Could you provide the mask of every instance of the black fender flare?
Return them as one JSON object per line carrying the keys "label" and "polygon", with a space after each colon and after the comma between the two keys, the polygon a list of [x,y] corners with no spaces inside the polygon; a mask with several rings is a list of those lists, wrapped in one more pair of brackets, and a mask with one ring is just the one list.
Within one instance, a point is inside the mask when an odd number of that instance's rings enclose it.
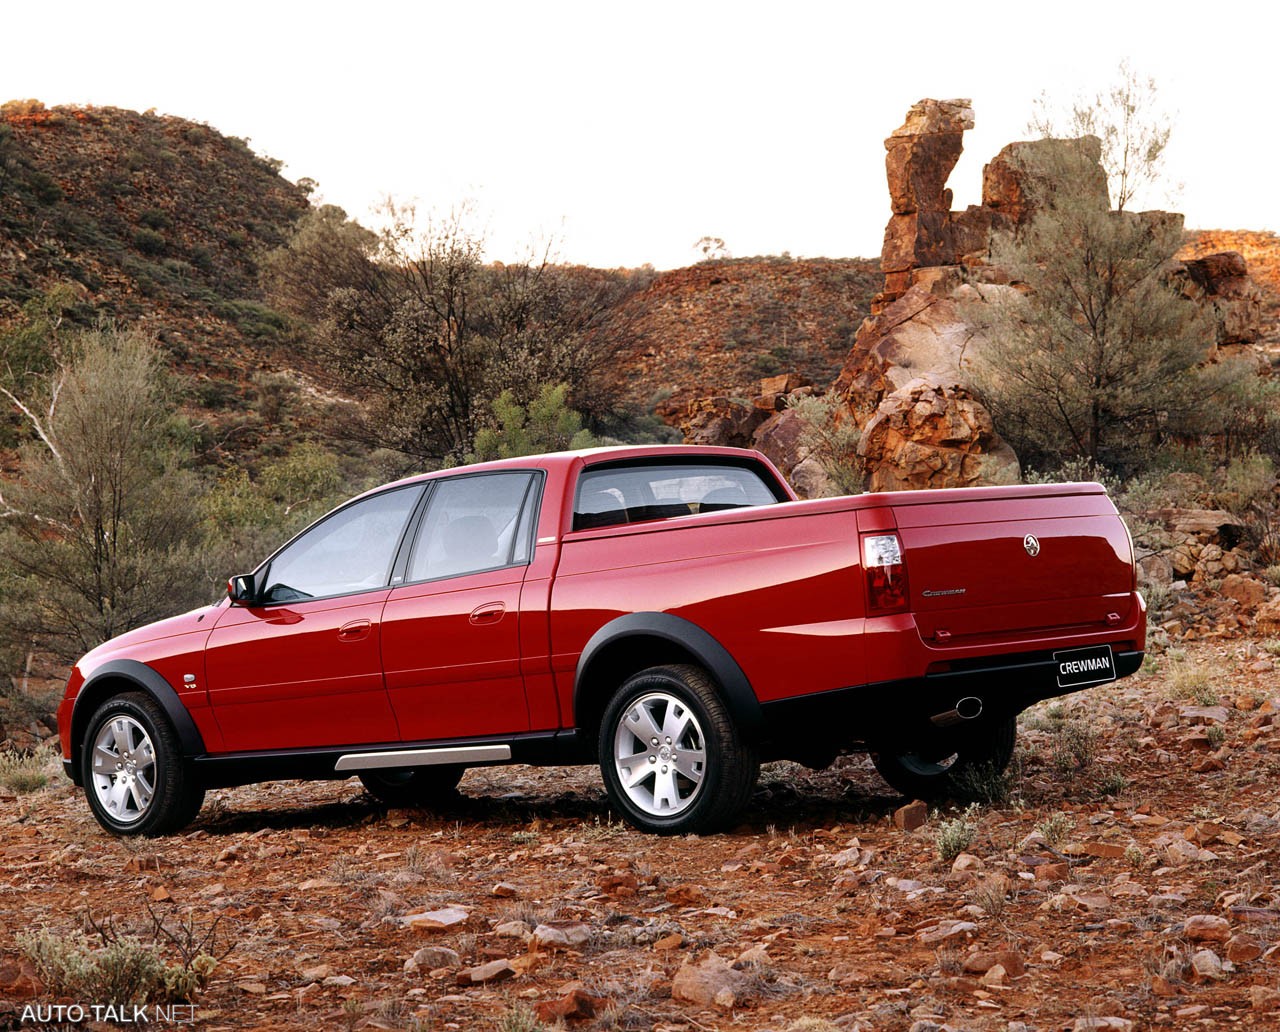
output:
{"label": "black fender flare", "polygon": [[681,617],[661,612],[638,612],[617,617],[599,628],[587,642],[579,658],[575,673],[573,701],[575,726],[582,727],[581,688],[595,659],[612,645],[629,638],[654,637],[674,643],[692,655],[696,662],[708,670],[718,684],[731,715],[741,730],[748,735],[757,736],[763,727],[763,717],[759,700],[741,667],[725,647],[703,628]]}
{"label": "black fender flare", "polygon": [[96,668],[78,692],[72,713],[72,729],[71,740],[73,761],[78,766],[88,722],[103,699],[120,693],[118,689],[105,694],[94,689],[104,681],[129,682],[132,690],[138,690],[146,694],[162,707],[177,732],[186,759],[203,754],[207,751],[194,721],[173,687],[154,669],[136,660],[119,659],[109,661]]}

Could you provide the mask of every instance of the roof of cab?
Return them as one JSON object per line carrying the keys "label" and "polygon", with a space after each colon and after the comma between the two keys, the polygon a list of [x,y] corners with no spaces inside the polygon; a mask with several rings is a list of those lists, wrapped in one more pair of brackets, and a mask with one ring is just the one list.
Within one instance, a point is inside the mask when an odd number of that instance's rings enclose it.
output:
{"label": "roof of cab", "polygon": [[508,469],[548,469],[568,467],[581,459],[586,465],[628,458],[695,457],[700,456],[713,457],[750,458],[770,465],[763,455],[756,450],[714,446],[688,445],[618,445],[521,456],[449,468],[412,476],[371,489],[370,493],[394,486],[463,473],[493,471]]}

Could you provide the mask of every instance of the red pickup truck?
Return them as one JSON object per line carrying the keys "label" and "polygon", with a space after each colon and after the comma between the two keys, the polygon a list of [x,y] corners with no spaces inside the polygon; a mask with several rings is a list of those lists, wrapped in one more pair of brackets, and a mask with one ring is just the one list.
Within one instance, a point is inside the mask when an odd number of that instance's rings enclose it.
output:
{"label": "red pickup truck", "polygon": [[64,764],[103,827],[116,834],[169,833],[192,821],[208,788],[284,778],[361,778],[371,793],[390,803],[424,805],[454,789],[468,765],[599,763],[612,804],[634,826],[657,833],[723,828],[747,805],[761,760],[790,758],[819,768],[851,748],[866,747],[889,785],[913,797],[955,793],[975,766],[1002,769],[1012,758],[1017,714],[1035,702],[1128,675],[1142,664],[1146,622],[1127,529],[1099,484],[1072,484],[878,494],[800,501],[760,453],[717,447],[606,448],[521,458],[432,473],[378,488],[339,507],[276,551],[251,574],[233,578],[222,602],[118,636],[85,655],[74,669],[58,714]]}

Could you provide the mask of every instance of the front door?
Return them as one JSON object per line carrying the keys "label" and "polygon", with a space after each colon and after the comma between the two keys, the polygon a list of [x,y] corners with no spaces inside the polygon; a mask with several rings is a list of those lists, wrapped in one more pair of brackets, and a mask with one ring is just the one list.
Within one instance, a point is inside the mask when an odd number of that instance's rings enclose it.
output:
{"label": "front door", "polygon": [[390,592],[391,569],[411,514],[424,488],[418,483],[364,498],[337,510],[290,542],[259,570],[259,603],[252,607],[232,606],[223,610],[206,646],[206,673],[212,707],[228,751],[257,750],[394,742],[400,737],[383,681],[380,652],[382,610]]}

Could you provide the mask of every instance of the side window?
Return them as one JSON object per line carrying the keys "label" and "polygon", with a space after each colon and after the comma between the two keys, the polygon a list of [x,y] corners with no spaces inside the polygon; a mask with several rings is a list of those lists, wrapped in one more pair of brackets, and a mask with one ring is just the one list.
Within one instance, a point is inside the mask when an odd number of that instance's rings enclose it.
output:
{"label": "side window", "polygon": [[407,580],[413,582],[461,575],[530,561],[528,540],[533,518],[521,519],[522,512],[532,509],[537,495],[534,473],[521,472],[463,476],[437,482],[411,556]]}
{"label": "side window", "polygon": [[717,511],[740,507],[766,505],[782,500],[754,469],[744,466],[716,466],[701,464],[669,465],[650,464],[585,471],[580,477],[574,512],[573,529],[580,530]]}
{"label": "side window", "polygon": [[383,587],[388,584],[393,560],[406,523],[423,490],[421,484],[385,492],[347,506],[306,531],[273,559],[266,573],[266,587],[262,598],[267,602],[280,602],[346,594]]}

